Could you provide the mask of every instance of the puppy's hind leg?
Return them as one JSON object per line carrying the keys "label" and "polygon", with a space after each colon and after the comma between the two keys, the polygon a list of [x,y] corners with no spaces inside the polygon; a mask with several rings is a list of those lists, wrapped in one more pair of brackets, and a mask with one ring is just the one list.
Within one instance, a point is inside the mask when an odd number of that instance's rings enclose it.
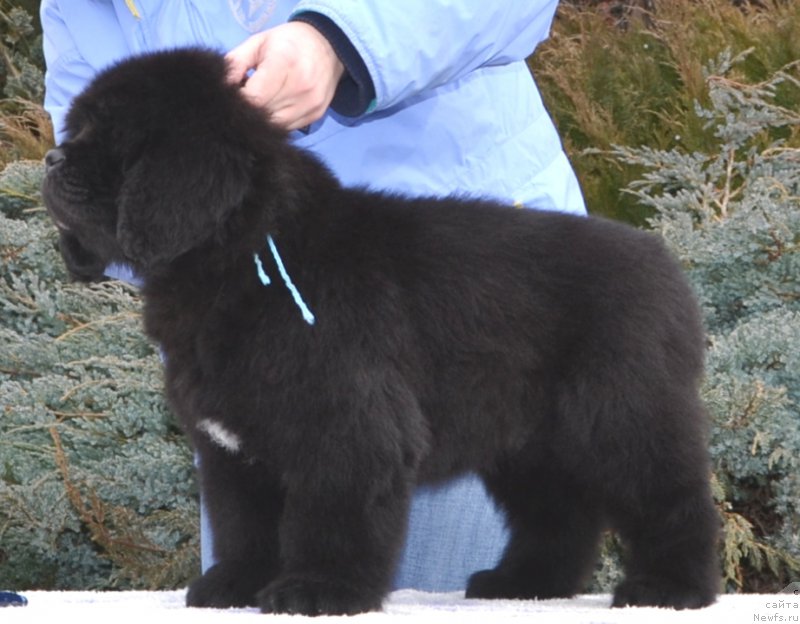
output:
{"label": "puppy's hind leg", "polygon": [[581,591],[595,560],[602,527],[601,512],[587,489],[566,474],[555,462],[543,461],[531,463],[521,457],[517,460],[506,460],[492,472],[484,476],[488,488],[508,517],[511,538],[501,561],[495,569],[478,572],[470,578],[466,593],[467,598],[505,598],[522,599],[568,597]]}
{"label": "puppy's hind leg", "polygon": [[[709,483],[710,470],[703,436],[694,432],[695,427],[677,428],[670,431],[666,429],[653,442],[639,462],[638,474],[650,476],[616,491],[617,495],[626,491],[633,495],[610,505],[613,524],[619,531],[627,548],[625,580],[616,588],[613,606],[647,606],[670,607],[678,609],[703,607],[714,602],[720,589],[720,567],[717,550],[720,519],[714,506]],[[696,401],[674,400],[662,402],[664,410],[659,419],[661,423],[701,422],[702,410]]]}
{"label": "puppy's hind leg", "polygon": [[628,549],[625,580],[615,589],[613,607],[634,606],[650,606],[694,609],[713,604],[720,589],[720,578],[716,547],[716,538],[719,520],[707,489],[700,486],[669,493],[672,502],[658,501],[645,513],[632,515],[619,523],[620,531]]}

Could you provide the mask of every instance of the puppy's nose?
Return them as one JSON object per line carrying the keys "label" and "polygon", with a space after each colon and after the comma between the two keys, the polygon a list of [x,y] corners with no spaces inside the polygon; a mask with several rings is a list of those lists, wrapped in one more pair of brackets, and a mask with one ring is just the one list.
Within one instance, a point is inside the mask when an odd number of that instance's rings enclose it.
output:
{"label": "puppy's nose", "polygon": [[62,163],[65,159],[65,155],[63,151],[59,148],[55,148],[48,151],[45,156],[45,164],[48,171],[52,169]]}

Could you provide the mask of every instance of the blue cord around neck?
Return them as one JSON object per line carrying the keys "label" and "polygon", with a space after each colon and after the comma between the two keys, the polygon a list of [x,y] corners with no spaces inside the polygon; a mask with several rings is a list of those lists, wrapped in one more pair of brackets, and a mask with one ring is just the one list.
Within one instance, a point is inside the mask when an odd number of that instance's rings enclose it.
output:
{"label": "blue cord around neck", "polygon": [[[310,325],[315,324],[315,317],[308,307],[288,274],[274,241],[271,235],[267,235],[267,242],[279,272],[287,288],[291,294],[295,303],[300,310],[305,321]],[[257,253],[254,256],[258,277],[264,286],[268,286],[272,283],[264,269],[263,265]]]}

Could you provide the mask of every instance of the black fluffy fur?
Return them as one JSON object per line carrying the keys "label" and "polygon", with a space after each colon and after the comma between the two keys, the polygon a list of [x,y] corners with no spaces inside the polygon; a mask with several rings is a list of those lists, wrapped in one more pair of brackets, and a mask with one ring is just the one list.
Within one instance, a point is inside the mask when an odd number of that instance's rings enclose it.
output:
{"label": "black fluffy fur", "polygon": [[[461,198],[413,198],[343,187],[319,161],[287,143],[286,136],[226,82],[226,65],[218,54],[200,50],[179,50],[130,59],[102,73],[76,100],[67,117],[67,140],[49,156],[43,194],[60,232],[65,262],[76,279],[98,279],[109,261],[129,263],[143,279],[145,332],[164,349],[168,397],[199,454],[201,483],[213,527],[218,564],[190,586],[188,605],[217,607],[257,605],[265,612],[349,614],[380,608],[392,580],[414,485],[476,470],[506,515],[513,536],[498,568],[474,574],[466,590],[469,597],[542,598],[570,596],[578,592],[592,569],[601,532],[613,527],[627,544],[626,578],[615,591],[614,605],[652,605],[694,609],[714,602],[719,583],[716,547],[718,520],[709,490],[706,418],[697,393],[703,365],[704,339],[698,307],[680,268],[656,236],[607,220],[510,208],[487,201]],[[271,233],[294,283],[316,317],[314,326],[305,323],[266,246]],[[220,424],[242,442],[235,453],[218,445],[198,424],[206,419]],[[257,252],[274,283],[263,286],[254,267]]]}

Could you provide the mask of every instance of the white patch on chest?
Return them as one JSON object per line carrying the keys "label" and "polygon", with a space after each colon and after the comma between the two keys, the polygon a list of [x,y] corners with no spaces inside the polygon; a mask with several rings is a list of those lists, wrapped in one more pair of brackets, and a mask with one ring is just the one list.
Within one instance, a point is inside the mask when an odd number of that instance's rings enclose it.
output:
{"label": "white patch on chest", "polygon": [[230,431],[218,422],[208,419],[203,419],[197,425],[197,429],[209,436],[211,440],[219,446],[231,453],[237,453],[241,447],[241,440],[238,435]]}

